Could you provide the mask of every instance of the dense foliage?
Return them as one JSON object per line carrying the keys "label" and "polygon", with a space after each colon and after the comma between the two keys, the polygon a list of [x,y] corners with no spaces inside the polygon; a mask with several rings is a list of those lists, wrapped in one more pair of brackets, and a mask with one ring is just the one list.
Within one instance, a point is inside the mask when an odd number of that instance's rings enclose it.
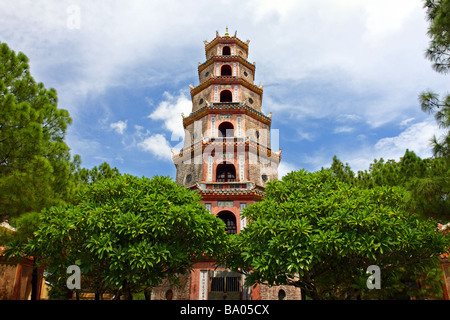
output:
{"label": "dense foliage", "polygon": [[0,218],[7,216],[16,216],[26,212],[38,211],[51,205],[59,204],[68,199],[71,190],[70,169],[70,156],[69,149],[64,140],[67,127],[71,122],[68,112],[57,107],[57,95],[55,89],[46,89],[42,83],[37,83],[30,74],[28,59],[22,52],[17,54],[4,43],[0,43],[0,191]]}
{"label": "dense foliage", "polygon": [[[280,181],[272,181],[268,183],[264,200],[249,206],[243,213],[251,221],[245,229],[233,239],[235,252],[230,255],[229,265],[248,274],[247,280],[249,284],[264,283],[271,285],[287,284],[301,288],[306,296],[313,299],[344,299],[365,298],[374,296],[385,298],[402,295],[417,295],[417,286],[405,287],[405,281],[417,279],[418,272],[423,276],[433,278],[435,274],[427,274],[437,262],[436,258],[440,253],[445,252],[450,244],[450,239],[437,231],[436,222],[431,220],[423,221],[416,216],[405,212],[403,204],[405,193],[402,188],[385,186],[366,189],[342,182],[329,169],[311,173],[302,170],[288,174]],[[368,276],[365,272],[370,265],[378,265],[381,270],[383,282],[382,289],[368,292],[366,282]]]}
{"label": "dense foliage", "polygon": [[193,263],[199,259],[216,255],[225,248],[226,235],[223,221],[208,213],[201,203],[198,194],[176,184],[167,177],[139,178],[127,175],[98,181],[89,185],[83,192],[82,201],[74,206],[54,207],[44,210],[40,216],[39,226],[33,238],[23,246],[23,242],[11,247],[7,254],[35,252],[45,264],[53,284],[59,284],[60,291],[64,293],[65,283],[68,276],[66,270],[69,265],[75,264],[80,266],[82,275],[82,286],[100,294],[107,291],[130,298],[133,293],[151,288],[167,277],[175,281],[178,275],[189,271]]}
{"label": "dense foliage", "polygon": [[426,10],[426,15],[429,22],[428,34],[431,39],[429,47],[426,52],[426,56],[433,62],[433,67],[437,72],[446,73],[450,70],[450,0],[424,0],[424,6]]}
{"label": "dense foliage", "polygon": [[379,159],[374,161],[367,170],[354,173],[348,164],[344,164],[335,156],[330,168],[335,175],[340,181],[363,188],[373,188],[377,186],[396,186],[406,189],[406,202],[408,211],[416,213],[425,218],[431,217],[442,223],[450,222],[450,163],[447,158],[437,157],[422,159],[416,155],[413,151],[406,150],[404,156],[399,161]]}

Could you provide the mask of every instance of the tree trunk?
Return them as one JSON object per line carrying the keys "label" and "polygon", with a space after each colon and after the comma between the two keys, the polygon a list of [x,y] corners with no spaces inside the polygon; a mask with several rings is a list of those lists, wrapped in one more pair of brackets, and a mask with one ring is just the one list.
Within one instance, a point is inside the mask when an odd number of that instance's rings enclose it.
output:
{"label": "tree trunk", "polygon": [[121,290],[114,290],[114,293],[113,300],[120,300],[121,292]]}
{"label": "tree trunk", "polygon": [[151,300],[151,296],[152,290],[151,288],[149,289],[145,289],[144,292],[145,300]]}
{"label": "tree trunk", "polygon": [[133,298],[130,286],[128,285],[126,281],[124,281],[123,290],[124,300],[133,300]]}
{"label": "tree trunk", "polygon": [[38,275],[37,258],[33,256],[32,276],[31,281],[31,300],[38,300],[37,293],[38,295]]}

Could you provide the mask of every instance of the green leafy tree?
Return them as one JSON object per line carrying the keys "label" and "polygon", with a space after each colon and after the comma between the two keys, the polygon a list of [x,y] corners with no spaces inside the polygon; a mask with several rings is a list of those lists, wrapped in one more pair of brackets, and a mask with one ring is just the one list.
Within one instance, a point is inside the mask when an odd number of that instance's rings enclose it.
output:
{"label": "green leafy tree", "polygon": [[[418,279],[418,275],[432,278],[431,270],[436,270],[439,254],[447,251],[450,239],[436,230],[437,222],[430,220],[425,221],[403,211],[404,189],[397,187],[379,187],[364,189],[342,182],[329,169],[311,173],[302,170],[288,174],[280,181],[270,181],[266,188],[266,196],[263,200],[248,207],[243,213],[251,222],[242,232],[233,238],[233,250],[229,257],[228,266],[248,274],[247,284],[264,283],[271,285],[286,284],[301,288],[305,296],[314,299],[342,299],[396,297],[401,294],[416,295],[416,285],[411,288],[404,285],[405,279]],[[382,290],[369,291],[366,286],[368,276],[365,272],[370,265],[379,265],[382,277]]]}
{"label": "green leafy tree", "polygon": [[[408,204],[408,211],[416,213],[425,218],[430,217],[436,219],[445,224],[450,218],[450,175],[449,163],[446,158],[438,157],[423,159],[419,157],[412,151],[406,150],[404,156],[398,161],[391,160],[385,161],[382,158],[371,163],[368,170],[358,172],[357,176],[354,175],[347,163],[344,168],[344,164],[334,156],[333,163],[330,169],[340,181],[352,184],[362,188],[373,188],[377,186],[398,186],[407,189],[406,200]],[[341,173],[345,170],[345,174]]]}
{"label": "green leafy tree", "polygon": [[[412,201],[414,209],[427,215],[436,217],[445,223],[450,219],[450,107],[450,95],[448,94],[441,97],[433,91],[425,91],[419,97],[422,111],[427,113],[433,115],[439,127],[448,131],[441,137],[433,137],[432,141],[433,152],[434,156],[425,175],[420,178],[415,178],[411,180],[410,188],[412,195]],[[432,62],[432,66],[435,71],[445,74],[450,70],[450,0],[424,0],[424,7],[426,10],[426,16],[429,22],[428,34],[431,40],[425,55]]]}
{"label": "green leafy tree", "polygon": [[[425,55],[432,63],[433,69],[440,73],[447,73],[450,69],[450,0],[424,0],[424,6],[426,9],[426,16],[429,22],[428,33],[431,40]],[[422,110],[426,112],[434,115],[439,126],[443,128],[450,128],[450,95],[445,95],[441,101],[439,95],[433,92],[429,91],[421,94],[419,98]],[[435,156],[450,158],[450,130],[445,137],[440,141],[435,137],[433,141]]]}
{"label": "green leafy tree", "polygon": [[344,166],[343,162],[338,159],[336,155],[333,158],[332,164],[330,168],[338,179],[342,181],[350,184],[354,184],[355,182],[355,175],[353,171],[351,169],[348,163],[347,162]]}
{"label": "green leafy tree", "polygon": [[416,177],[412,177],[408,184],[408,190],[410,190],[410,202],[411,210],[425,217],[432,217],[444,224],[450,220],[450,183],[449,179],[450,175],[450,168],[448,160],[437,157],[439,158],[429,159],[429,166],[425,175],[420,178]]}
{"label": "green leafy tree", "polygon": [[446,73],[450,70],[450,0],[424,0],[424,7],[426,10],[426,16],[430,24],[428,30],[428,34],[431,39],[429,46],[426,52],[426,57],[433,62],[433,67],[437,72]]}
{"label": "green leafy tree", "polygon": [[82,199],[83,192],[89,185],[104,179],[116,178],[122,175],[116,166],[112,168],[107,162],[103,162],[103,163],[90,169],[81,167],[81,159],[78,155],[74,155],[74,160],[71,164],[71,178],[73,185],[72,192],[70,196],[70,200],[68,202],[75,205],[83,200]]}
{"label": "green leafy tree", "polygon": [[200,195],[176,184],[169,177],[139,178],[129,175],[120,175],[113,178],[99,180],[89,185],[83,192],[82,200],[75,206],[53,207],[43,211],[38,229],[34,234],[34,238],[25,244],[17,243],[10,246],[9,255],[31,252],[38,252],[48,271],[53,276],[52,281],[57,285],[55,290],[64,293],[64,288],[67,277],[66,268],[70,265],[76,264],[80,266],[83,279],[82,284],[89,285],[92,291],[99,293],[108,291],[131,298],[132,294],[146,289],[150,289],[167,278],[175,282],[179,275],[190,271],[192,264],[200,259],[214,256],[226,248],[226,235],[224,223],[215,216],[210,214],[200,202]]}
{"label": "green leafy tree", "polygon": [[93,167],[92,169],[80,168],[77,173],[78,175],[79,181],[85,184],[89,184],[103,179],[107,179],[117,177],[121,174],[116,167],[112,168],[108,163],[104,162],[98,166]]}
{"label": "green leafy tree", "polygon": [[419,98],[421,103],[421,107],[423,111],[434,116],[439,127],[443,128],[448,130],[446,135],[442,137],[438,137],[434,136],[432,142],[433,152],[436,157],[441,157],[445,158],[450,159],[450,95],[446,96],[443,101],[439,101],[439,96],[432,92],[424,92]]}
{"label": "green leafy tree", "polygon": [[0,217],[11,216],[16,216],[26,212],[37,212],[47,206],[59,204],[66,200],[70,189],[70,156],[69,149],[64,140],[67,127],[71,122],[68,111],[57,108],[57,95],[55,89],[46,89],[42,83],[37,83],[30,74],[28,59],[22,52],[17,54],[4,43],[0,43],[0,191]]}

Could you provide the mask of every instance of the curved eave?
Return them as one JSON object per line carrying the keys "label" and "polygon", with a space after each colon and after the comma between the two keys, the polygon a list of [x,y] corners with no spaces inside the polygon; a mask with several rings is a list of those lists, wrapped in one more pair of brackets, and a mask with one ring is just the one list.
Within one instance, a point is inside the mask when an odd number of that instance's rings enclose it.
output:
{"label": "curved eave", "polygon": [[199,73],[205,69],[207,67],[215,62],[220,61],[237,61],[241,63],[247,67],[255,73],[255,67],[256,69],[254,62],[253,64],[248,61],[240,56],[236,55],[224,56],[219,56],[215,55],[207,60],[203,63],[198,65],[198,71]]}
{"label": "curved eave", "polygon": [[262,96],[263,92],[263,88],[255,85],[242,78],[235,76],[211,76],[210,78],[201,83],[195,87],[190,86],[191,92],[191,98],[206,88],[212,85],[234,84],[238,84],[243,86],[256,93]]}
{"label": "curved eave", "polygon": [[197,192],[204,198],[213,197],[220,200],[221,197],[226,198],[230,196],[236,197],[237,196],[247,196],[259,198],[263,198],[265,195],[264,187],[255,184],[252,188],[246,189],[202,189],[198,183],[187,188]]}
{"label": "curved eave", "polygon": [[252,140],[244,137],[242,141],[218,141],[210,140],[208,141],[204,139],[196,142],[189,147],[181,149],[177,154],[173,149],[172,152],[172,159],[175,165],[176,165],[185,161],[194,159],[195,156],[203,154],[204,150],[208,145],[215,144],[225,146],[233,146],[238,148],[242,145],[245,149],[247,151],[258,154],[259,156],[263,156],[272,161],[281,162],[281,149],[277,152]]}
{"label": "curved eave", "polygon": [[245,50],[247,55],[248,55],[248,45],[249,41],[244,42],[238,38],[234,36],[232,37],[225,37],[215,36],[217,37],[210,42],[204,41],[205,45],[205,54],[213,47],[217,44],[221,43],[228,44],[236,43],[237,44]]}
{"label": "curved eave", "polygon": [[216,113],[220,110],[222,112],[238,112],[249,116],[269,126],[271,125],[271,115],[267,116],[251,107],[245,104],[239,103],[228,103],[230,104],[222,103],[212,103],[201,108],[192,113],[188,116],[183,118],[183,123],[184,127],[205,116],[210,113]]}

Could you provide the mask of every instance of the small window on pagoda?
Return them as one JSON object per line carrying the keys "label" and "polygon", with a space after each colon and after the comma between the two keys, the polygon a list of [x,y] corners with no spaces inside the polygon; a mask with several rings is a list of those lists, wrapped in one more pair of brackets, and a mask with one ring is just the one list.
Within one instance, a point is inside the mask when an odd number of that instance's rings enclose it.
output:
{"label": "small window on pagoda", "polygon": [[233,234],[237,233],[236,220],[236,219],[233,213],[229,211],[223,211],[219,213],[218,216],[225,224],[225,226],[227,234]]}
{"label": "small window on pagoda", "polygon": [[223,65],[221,68],[221,76],[231,76],[232,74],[232,69],[230,65]]}
{"label": "small window on pagoda", "polygon": [[220,102],[232,102],[232,95],[231,91],[227,90],[223,90],[222,92],[221,90],[220,97]]}
{"label": "small window on pagoda", "polygon": [[222,122],[219,126],[219,137],[234,137],[234,128],[232,123],[225,121],[227,122]]}
{"label": "small window on pagoda", "polygon": [[222,55],[227,56],[231,55],[231,51],[229,46],[224,46],[226,47],[223,47],[222,51]]}
{"label": "small window on pagoda", "polygon": [[234,166],[235,165],[222,163],[217,166],[216,173],[216,182],[235,182],[236,180],[236,171]]}

